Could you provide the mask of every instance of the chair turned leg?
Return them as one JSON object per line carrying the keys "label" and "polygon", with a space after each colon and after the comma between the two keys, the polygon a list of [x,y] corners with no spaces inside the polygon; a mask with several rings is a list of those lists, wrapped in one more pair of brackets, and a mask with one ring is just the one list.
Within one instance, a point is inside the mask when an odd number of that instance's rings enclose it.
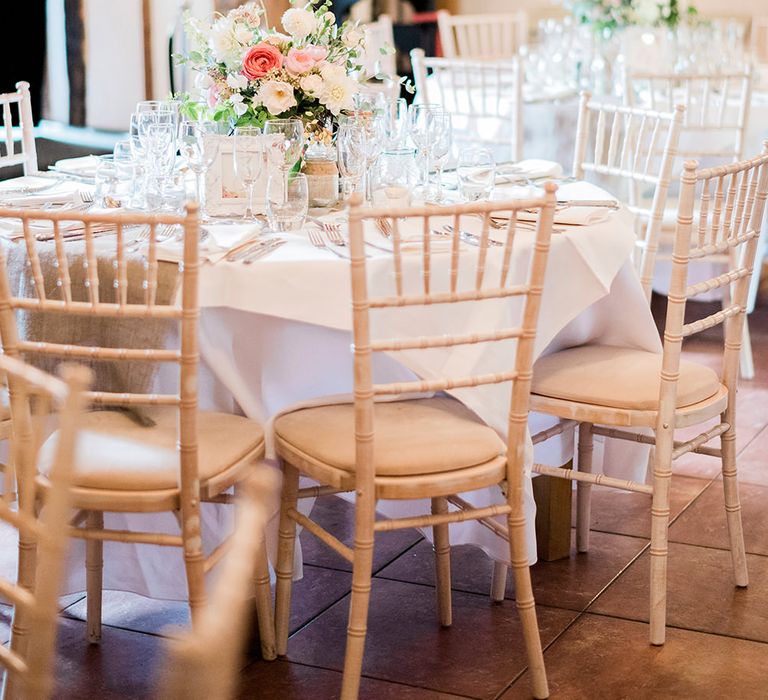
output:
{"label": "chair turned leg", "polygon": [[255,602],[258,619],[262,656],[265,660],[274,660],[277,656],[275,630],[272,607],[270,580],[266,546],[266,542],[262,536],[262,541],[256,564],[254,583],[255,583]]}
{"label": "chair turned leg", "polygon": [[505,596],[507,579],[509,567],[502,562],[494,561],[491,581],[490,594],[490,598],[493,603],[499,603],[503,602]]}
{"label": "chair turned leg", "polygon": [[[592,484],[579,481],[577,485],[577,552],[587,552],[589,547],[591,516],[591,502]],[[592,424],[582,422],[579,426],[578,447],[578,471],[584,473],[591,473],[593,465],[593,439]]]}
{"label": "chair turned leg", "polygon": [[750,333],[747,316],[745,315],[742,334],[742,342],[740,352],[740,377],[745,380],[750,380],[754,379],[755,373]]}
{"label": "chair turned leg", "polygon": [[512,509],[507,518],[511,566],[514,576],[516,605],[520,617],[530,673],[532,696],[537,699],[548,698],[549,694],[546,672],[541,644],[531,580],[525,531],[526,525],[523,504],[522,488],[519,483],[515,486],[512,479],[508,477],[508,503]]}
{"label": "chair turned leg", "polygon": [[298,496],[299,471],[291,465],[283,462],[283,478],[276,573],[275,614],[276,640],[276,651],[278,655],[283,656],[287,653],[287,643],[289,630],[296,530],[296,522],[287,515],[288,511],[296,508]]}
{"label": "chair turned leg", "polygon": [[670,510],[671,466],[673,432],[668,429],[662,439],[657,430],[653,469],[653,490],[651,514],[650,571],[650,644],[661,645],[665,644],[666,619],[668,536]]}
{"label": "chair turned leg", "polygon": [[374,544],[374,530],[375,502],[371,493],[358,494],[355,515],[355,528],[352,584],[347,633],[347,638],[341,694],[341,700],[354,700],[358,698],[367,629],[367,622],[370,597]]}
{"label": "chair turned leg", "polygon": [[[103,560],[103,540],[86,540],[86,575],[87,637],[90,643],[99,643],[101,639],[102,598]],[[100,530],[104,527],[103,513],[98,511],[91,511],[87,514],[85,526],[89,530]]]}
{"label": "chair turned leg", "polygon": [[197,624],[204,610],[206,602],[205,585],[205,558],[202,547],[201,517],[198,499],[189,499],[189,506],[178,511],[176,515],[180,522],[183,541],[184,561],[187,580],[188,600],[193,628]]}
{"label": "chair turned leg", "polygon": [[[447,627],[452,625],[451,572],[449,530],[448,523],[443,524],[433,525],[433,529],[436,583],[438,602],[438,613],[440,625]],[[443,497],[432,498],[432,514],[448,513],[447,500]]]}
{"label": "chair turned leg", "polygon": [[731,428],[721,436],[722,464],[723,487],[726,516],[735,582],[738,587],[746,587],[748,583],[748,576],[738,487],[736,457],[735,429],[731,422]]}

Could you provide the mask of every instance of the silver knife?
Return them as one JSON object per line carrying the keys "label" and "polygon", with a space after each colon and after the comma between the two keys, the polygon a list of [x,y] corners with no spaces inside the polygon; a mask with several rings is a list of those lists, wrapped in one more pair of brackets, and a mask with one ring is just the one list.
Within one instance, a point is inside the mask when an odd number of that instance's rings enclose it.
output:
{"label": "silver knife", "polygon": [[560,207],[562,206],[577,207],[603,207],[617,209],[621,204],[615,200],[557,200],[556,205]]}
{"label": "silver knife", "polygon": [[254,252],[243,260],[243,263],[247,265],[250,264],[256,260],[266,256],[274,251],[278,248],[286,243],[286,241],[282,239],[277,239],[272,242],[272,244],[265,246]]}
{"label": "silver knife", "polygon": [[276,240],[281,240],[279,239],[260,239],[255,241],[251,241],[248,245],[244,246],[233,252],[226,257],[227,262],[235,262],[243,259],[252,253],[270,244]]}

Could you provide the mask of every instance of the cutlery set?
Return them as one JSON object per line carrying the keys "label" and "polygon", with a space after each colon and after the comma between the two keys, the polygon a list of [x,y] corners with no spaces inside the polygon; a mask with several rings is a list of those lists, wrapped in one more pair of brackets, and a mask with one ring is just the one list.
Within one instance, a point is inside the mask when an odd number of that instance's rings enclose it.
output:
{"label": "cutlery set", "polygon": [[286,243],[287,241],[281,238],[261,238],[236,247],[237,249],[226,254],[225,258],[227,262],[242,262],[247,265],[269,254]]}

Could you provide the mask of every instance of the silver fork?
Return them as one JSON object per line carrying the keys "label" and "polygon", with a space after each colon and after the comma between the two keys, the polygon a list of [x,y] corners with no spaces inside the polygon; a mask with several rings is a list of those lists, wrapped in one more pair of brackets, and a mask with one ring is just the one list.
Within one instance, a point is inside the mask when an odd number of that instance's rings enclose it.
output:
{"label": "silver fork", "polygon": [[[132,253],[137,252],[143,245],[149,241],[152,229],[150,226],[146,226],[139,231],[136,236],[132,245],[127,250],[127,252]],[[174,236],[174,225],[164,225],[159,230],[155,229],[156,238],[156,242],[163,242]]]}
{"label": "silver fork", "polygon": [[327,250],[335,254],[336,256],[346,260],[348,257],[334,247],[329,247],[325,242],[320,232],[309,228],[308,232],[310,243],[317,248]]}
{"label": "silver fork", "polygon": [[392,227],[391,222],[387,219],[379,218],[381,219],[376,219],[375,224],[377,229],[383,237],[389,239],[392,234]]}
{"label": "silver fork", "polygon": [[91,191],[80,190],[79,195],[82,202],[85,203],[91,204],[95,202],[94,196]]}

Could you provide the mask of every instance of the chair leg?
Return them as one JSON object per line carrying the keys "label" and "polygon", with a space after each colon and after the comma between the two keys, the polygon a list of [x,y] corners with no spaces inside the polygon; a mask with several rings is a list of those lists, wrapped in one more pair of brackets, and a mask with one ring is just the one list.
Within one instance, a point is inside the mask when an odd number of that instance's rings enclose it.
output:
{"label": "chair leg", "polygon": [[341,700],[356,700],[358,696],[363,662],[371,584],[374,543],[375,500],[372,493],[367,492],[358,493],[355,512],[355,530],[352,587],[348,621],[347,636],[341,696]]}
{"label": "chair leg", "polygon": [[507,579],[509,567],[502,562],[494,561],[492,575],[490,591],[490,598],[492,602],[497,603],[503,602],[505,596]]}
{"label": "chair leg", "polygon": [[654,645],[663,645],[665,641],[666,623],[667,573],[668,547],[668,533],[670,510],[671,462],[673,443],[673,431],[667,430],[661,439],[657,430],[653,469],[653,490],[651,514],[650,571],[650,643]]}
{"label": "chair leg", "polygon": [[754,379],[755,373],[750,333],[748,322],[748,318],[745,314],[743,328],[743,334],[740,355],[740,377],[745,380],[750,380]]}
{"label": "chair leg", "polygon": [[256,564],[255,577],[255,597],[262,655],[263,659],[272,661],[277,657],[275,631],[273,616],[269,570],[265,540],[263,538]]}
{"label": "chair leg", "polygon": [[[433,525],[436,584],[438,600],[438,613],[440,625],[448,628],[452,623],[451,576],[449,529],[448,523]],[[431,499],[431,509],[433,514],[446,513],[448,509],[447,500],[443,497],[437,497]]]}
{"label": "chair leg", "polygon": [[[736,457],[735,428],[731,422],[731,428],[721,436],[723,489],[727,524],[729,535],[731,555],[736,586],[744,587],[748,586],[748,576],[738,487]],[[730,416],[730,422],[734,416]]]}
{"label": "chair leg", "polygon": [[[87,636],[89,643],[99,643],[101,639],[102,600],[103,560],[103,540],[86,540],[86,576]],[[103,529],[104,524],[103,513],[99,511],[89,511],[86,517],[85,529],[92,530]]]}
{"label": "chair leg", "polygon": [[[589,546],[591,515],[591,502],[592,484],[578,481],[577,486],[577,552],[588,552]],[[593,466],[593,440],[592,423],[580,423],[579,427],[578,448],[578,470],[583,473],[591,473]]]}
{"label": "chair leg", "polygon": [[[508,502],[512,509],[507,518],[510,550],[510,559],[514,577],[516,605],[520,616],[530,672],[532,696],[537,699],[550,697],[536,613],[531,580],[525,531],[526,522],[523,506],[522,484],[514,485],[512,479],[508,478]],[[519,476],[516,481],[520,481]]]}
{"label": "chair leg", "polygon": [[283,656],[287,653],[287,643],[289,630],[296,529],[296,522],[287,515],[288,510],[297,507],[298,493],[299,471],[291,465],[283,462],[283,479],[279,528],[279,538],[276,571],[275,615],[276,637],[276,650],[278,655]]}
{"label": "chair leg", "polygon": [[187,507],[185,509],[185,500],[182,496],[182,509],[175,514],[180,520],[183,543],[185,569],[187,579],[188,599],[193,628],[197,623],[206,605],[205,582],[205,558],[202,547],[201,517],[198,499],[189,499]]}

